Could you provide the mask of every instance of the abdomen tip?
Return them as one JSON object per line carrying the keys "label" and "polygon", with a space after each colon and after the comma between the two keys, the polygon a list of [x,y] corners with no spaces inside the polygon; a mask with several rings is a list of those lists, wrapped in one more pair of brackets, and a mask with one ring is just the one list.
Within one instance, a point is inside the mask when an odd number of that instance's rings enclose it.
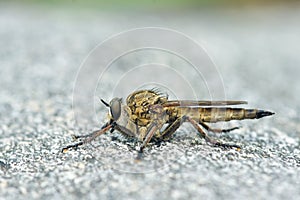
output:
{"label": "abdomen tip", "polygon": [[258,110],[256,116],[257,119],[268,116],[275,114],[274,112],[266,111],[262,110]]}

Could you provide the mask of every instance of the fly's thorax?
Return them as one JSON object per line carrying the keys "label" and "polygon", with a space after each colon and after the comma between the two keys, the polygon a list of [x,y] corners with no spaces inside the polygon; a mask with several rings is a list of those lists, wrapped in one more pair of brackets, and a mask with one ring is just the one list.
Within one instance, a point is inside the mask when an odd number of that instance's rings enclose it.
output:
{"label": "fly's thorax", "polygon": [[127,97],[126,102],[127,104],[131,109],[135,107],[142,106],[151,105],[161,103],[163,103],[167,101],[167,97],[162,95],[161,94],[151,90],[142,90],[133,93]]}
{"label": "fly's thorax", "polygon": [[166,112],[166,111],[162,106],[161,104],[157,104],[153,105],[149,105],[147,108],[142,107],[138,107],[135,112],[131,114],[131,120],[135,123],[140,126],[147,126],[155,121],[168,121],[169,116]]}
{"label": "fly's thorax", "polygon": [[151,122],[152,118],[150,111],[152,105],[158,104],[162,104],[162,103],[167,101],[167,97],[160,94],[154,91],[148,90],[142,90],[133,93],[127,97],[126,102],[131,111],[131,120],[133,121],[140,126],[146,126]]}
{"label": "fly's thorax", "polygon": [[178,117],[182,117],[182,115],[180,111],[181,110],[177,108],[179,107],[166,107],[165,109],[164,107],[164,112],[165,112],[168,118],[168,121],[175,121]]}

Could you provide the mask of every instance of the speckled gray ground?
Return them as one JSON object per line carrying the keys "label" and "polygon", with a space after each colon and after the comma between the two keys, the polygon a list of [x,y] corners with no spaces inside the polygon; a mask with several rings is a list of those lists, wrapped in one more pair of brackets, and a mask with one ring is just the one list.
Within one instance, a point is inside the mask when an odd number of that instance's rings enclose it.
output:
{"label": "speckled gray ground", "polygon": [[[73,11],[66,8],[54,9],[22,7],[2,4],[0,8],[0,133],[0,199],[82,199],[154,199],[158,198],[195,199],[300,199],[300,125],[299,121],[300,101],[300,55],[300,19],[299,6],[283,7],[266,7],[259,9],[249,8],[176,12],[123,12]],[[241,151],[223,149],[212,147],[203,140],[197,137],[192,127],[187,125],[180,129],[172,140],[157,146],[153,144],[147,149],[145,159],[138,163],[134,162],[136,143],[121,137],[114,138],[108,134],[104,135],[91,144],[65,154],[59,154],[61,147],[72,142],[71,135],[75,133],[85,133],[97,128],[99,122],[91,117],[81,121],[75,127],[72,106],[73,87],[79,66],[92,48],[111,35],[127,29],[147,26],[157,26],[171,28],[185,33],[203,45],[216,64],[224,81],[227,99],[247,99],[252,107],[264,108],[277,112],[274,117],[251,121],[234,122],[229,125],[242,125],[242,129],[218,136],[222,141],[240,143],[243,147]],[[98,107],[100,113],[106,112],[102,105]]]}

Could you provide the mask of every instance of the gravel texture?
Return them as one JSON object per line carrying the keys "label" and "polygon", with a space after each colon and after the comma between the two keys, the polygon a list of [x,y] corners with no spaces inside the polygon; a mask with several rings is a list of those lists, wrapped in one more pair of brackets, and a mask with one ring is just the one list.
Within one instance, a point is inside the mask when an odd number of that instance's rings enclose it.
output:
{"label": "gravel texture", "polygon": [[[300,55],[299,5],[256,8],[234,8],[176,12],[166,11],[107,11],[85,10],[77,11],[67,8],[51,8],[8,5],[1,2],[0,7],[0,147],[0,199],[157,199],[255,199],[300,199],[300,126],[299,122],[300,100]],[[235,125],[244,127],[229,133],[218,135],[210,134],[220,140],[239,144],[243,147],[240,151],[213,147],[197,136],[194,129],[188,124],[179,129],[172,140],[164,142],[158,145],[151,143],[145,152],[145,158],[138,163],[134,159],[138,145],[134,140],[121,137],[116,133],[103,135],[95,141],[80,148],[76,151],[72,150],[64,154],[60,153],[62,147],[72,142],[72,134],[84,134],[96,129],[105,121],[106,108],[95,100],[97,117],[88,114],[84,116],[84,106],[80,104],[75,108],[72,104],[77,73],[81,64],[92,49],[98,44],[112,35],[128,29],[147,26],[155,26],[171,28],[186,34],[203,45],[217,66],[224,83],[224,87],[227,99],[246,100],[250,101],[248,106],[262,108],[276,112],[274,116],[257,120],[237,122],[222,125],[230,127]],[[118,72],[108,72],[107,76],[96,95],[108,99],[112,96],[109,84],[119,81],[113,78],[125,68],[119,67]],[[137,65],[130,58],[115,65]],[[152,53],[150,59],[156,59],[157,53]],[[192,79],[194,86],[198,82]]]}

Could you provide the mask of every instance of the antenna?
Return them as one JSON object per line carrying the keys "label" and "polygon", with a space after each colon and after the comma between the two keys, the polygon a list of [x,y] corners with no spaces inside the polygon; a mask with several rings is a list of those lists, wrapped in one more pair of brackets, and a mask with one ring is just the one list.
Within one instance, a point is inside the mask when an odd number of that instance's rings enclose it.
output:
{"label": "antenna", "polygon": [[107,107],[110,107],[110,105],[102,99],[100,99],[103,104]]}

